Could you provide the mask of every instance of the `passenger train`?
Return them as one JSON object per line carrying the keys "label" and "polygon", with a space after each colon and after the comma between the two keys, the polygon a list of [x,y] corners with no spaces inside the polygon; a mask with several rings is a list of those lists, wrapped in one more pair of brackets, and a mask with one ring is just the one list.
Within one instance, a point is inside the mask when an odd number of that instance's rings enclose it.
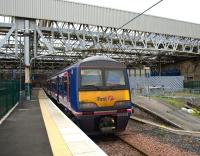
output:
{"label": "passenger train", "polygon": [[63,70],[51,77],[47,80],[46,93],[64,107],[67,112],[72,116],[76,123],[82,130],[88,134],[95,134],[105,132],[110,132],[114,133],[117,132],[124,131],[128,122],[130,116],[132,112],[131,106],[132,106],[130,94],[130,90],[128,76],[127,71],[125,65],[105,56],[94,56],[82,60],[75,64]]}

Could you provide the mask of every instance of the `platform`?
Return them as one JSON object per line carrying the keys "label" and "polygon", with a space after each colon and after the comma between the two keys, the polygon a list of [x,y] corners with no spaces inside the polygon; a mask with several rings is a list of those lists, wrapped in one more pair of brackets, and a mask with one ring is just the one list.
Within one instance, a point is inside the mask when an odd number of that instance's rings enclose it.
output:
{"label": "platform", "polygon": [[66,116],[60,111],[46,95],[43,90],[39,89],[36,93],[39,92],[39,99],[36,95],[33,100],[24,102],[23,107],[19,106],[15,109],[13,113],[8,117],[0,127],[0,155],[7,156],[13,155],[18,156],[45,156],[49,156],[53,155],[60,156],[71,156],[69,155],[77,156],[102,156],[107,155],[85,134]]}
{"label": "platform", "polygon": [[133,99],[132,101],[136,104],[143,108],[148,110],[156,114],[164,119],[172,122],[179,127],[185,130],[194,131],[200,131],[200,119],[196,117],[195,117],[188,113],[178,109],[176,109],[167,105],[163,103],[161,103],[153,99],[148,97],[138,96],[138,97]]}

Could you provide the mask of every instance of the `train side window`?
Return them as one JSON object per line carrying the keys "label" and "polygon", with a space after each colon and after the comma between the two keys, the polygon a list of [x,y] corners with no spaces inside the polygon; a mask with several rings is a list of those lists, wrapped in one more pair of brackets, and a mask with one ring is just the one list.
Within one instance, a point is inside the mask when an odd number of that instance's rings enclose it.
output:
{"label": "train side window", "polygon": [[59,93],[62,97],[63,96],[63,92],[62,81],[62,77],[60,77],[59,80]]}
{"label": "train side window", "polygon": [[59,94],[59,77],[57,75],[56,82],[56,93]]}
{"label": "train side window", "polygon": [[69,87],[68,82],[68,77],[64,77],[64,96],[67,96],[68,88]]}
{"label": "train side window", "polygon": [[56,92],[56,80],[54,78],[52,81],[52,91],[55,92]]}
{"label": "train side window", "polygon": [[67,101],[70,102],[70,87],[69,78],[67,74],[64,78],[64,96],[68,97],[67,98]]}
{"label": "train side window", "polygon": [[61,77],[61,85],[62,93],[62,97],[66,96],[65,95],[65,91],[64,82],[64,77]]}
{"label": "train side window", "polygon": [[50,92],[51,90],[50,84],[51,86],[51,81],[48,81],[48,84],[47,88]]}
{"label": "train side window", "polygon": [[50,82],[46,82],[45,84],[45,88],[48,89],[49,83]]}

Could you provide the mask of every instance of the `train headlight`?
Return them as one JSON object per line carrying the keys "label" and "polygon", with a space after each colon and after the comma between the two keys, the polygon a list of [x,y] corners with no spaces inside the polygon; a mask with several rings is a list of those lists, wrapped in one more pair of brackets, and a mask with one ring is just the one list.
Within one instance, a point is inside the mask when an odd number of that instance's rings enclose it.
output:
{"label": "train headlight", "polygon": [[117,101],[114,105],[117,107],[127,107],[131,105],[131,102],[129,101]]}
{"label": "train headlight", "polygon": [[94,103],[80,103],[79,105],[80,109],[87,109],[96,108],[98,106]]}

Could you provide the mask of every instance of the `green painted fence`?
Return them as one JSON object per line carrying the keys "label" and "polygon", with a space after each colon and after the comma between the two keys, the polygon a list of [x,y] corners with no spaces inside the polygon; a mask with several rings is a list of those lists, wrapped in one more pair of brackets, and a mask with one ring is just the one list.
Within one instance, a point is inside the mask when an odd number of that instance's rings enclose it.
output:
{"label": "green painted fence", "polygon": [[188,81],[185,81],[184,84],[184,88],[193,89],[200,89],[200,81],[197,81],[192,80]]}
{"label": "green painted fence", "polygon": [[197,81],[191,80],[189,81],[185,81],[184,84],[184,88],[190,89],[189,90],[189,92],[192,93],[200,94],[200,81]]}
{"label": "green painted fence", "polygon": [[19,100],[19,82],[17,81],[4,81],[0,80],[0,119],[16,104]]}

